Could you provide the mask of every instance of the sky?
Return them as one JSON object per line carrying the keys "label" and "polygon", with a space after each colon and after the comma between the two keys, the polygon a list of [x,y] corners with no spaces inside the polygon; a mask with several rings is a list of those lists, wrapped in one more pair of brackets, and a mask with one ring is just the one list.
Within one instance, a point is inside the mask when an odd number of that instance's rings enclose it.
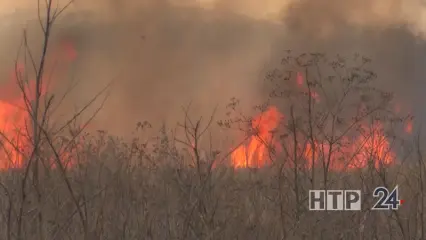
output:
{"label": "sky", "polygon": [[[260,84],[266,72],[283,57],[284,50],[291,49],[297,52],[324,52],[331,55],[335,54],[350,55],[357,52],[372,58],[374,69],[378,73],[380,86],[395,93],[404,111],[416,113],[419,118],[426,116],[422,106],[426,72],[424,66],[426,58],[426,9],[420,0],[289,0],[285,1],[273,0],[155,0],[100,0],[86,1],[76,0],[58,21],[54,31],[52,45],[65,40],[73,42],[78,53],[77,61],[59,77],[64,86],[71,76],[82,80],[66,104],[67,108],[82,105],[111,79],[117,79],[105,109],[100,113],[97,124],[116,132],[125,132],[130,130],[135,122],[143,120],[175,122],[182,117],[182,105],[192,102],[194,112],[200,115],[209,114],[216,105],[225,105],[231,97],[238,97],[247,107],[256,104],[266,95]],[[37,19],[35,1],[27,0],[8,1],[0,0],[0,14],[1,18],[0,35],[4,40],[0,46],[0,74],[8,75],[24,26],[28,29],[32,47],[36,55],[41,42]],[[64,5],[65,1],[57,0],[59,5]]]}

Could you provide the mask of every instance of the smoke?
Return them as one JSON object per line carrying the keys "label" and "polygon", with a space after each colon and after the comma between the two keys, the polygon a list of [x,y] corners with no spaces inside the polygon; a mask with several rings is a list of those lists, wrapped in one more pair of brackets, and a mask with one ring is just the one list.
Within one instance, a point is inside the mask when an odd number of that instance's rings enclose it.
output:
{"label": "smoke", "polygon": [[426,59],[424,53],[426,49],[424,34],[425,24],[424,17],[425,7],[418,1],[348,1],[317,1],[303,0],[291,4],[282,14],[287,32],[291,34],[289,48],[304,51],[318,51],[333,54],[339,53],[343,55],[358,52],[373,59],[373,68],[378,74],[380,87],[396,93],[397,100],[402,104],[405,111],[414,112],[418,115],[425,115],[420,104],[422,96],[422,90],[425,85],[424,77],[426,72],[423,67]]}
{"label": "smoke", "polygon": [[[182,115],[181,106],[193,101],[193,111],[199,115],[208,115],[216,105],[223,106],[232,97],[238,97],[248,106],[258,103],[264,96],[263,90],[259,90],[265,72],[283,56],[283,50],[291,49],[301,52],[311,51],[345,55],[357,52],[372,58],[382,86],[396,92],[398,98],[402,101],[406,111],[416,111],[421,100],[426,70],[422,67],[426,59],[424,52],[426,47],[423,33],[426,29],[425,8],[419,0],[356,0],[350,1],[328,0],[259,1],[253,0],[195,0],[179,1],[155,0],[136,1],[96,0],[92,1],[76,1],[59,21],[54,30],[53,44],[65,40],[73,42],[78,53],[77,61],[56,81],[64,84],[72,78],[81,80],[66,104],[68,108],[83,104],[109,81],[114,79],[110,97],[96,124],[116,132],[128,132],[137,121],[149,120],[158,123],[164,121],[174,124]],[[2,4],[4,19],[0,34],[8,39],[0,48],[2,65],[0,73],[7,73],[10,69],[14,51],[21,36],[21,28],[25,26],[34,32],[31,36],[33,48],[41,45],[40,34],[35,33],[38,29],[34,1],[22,0]]]}

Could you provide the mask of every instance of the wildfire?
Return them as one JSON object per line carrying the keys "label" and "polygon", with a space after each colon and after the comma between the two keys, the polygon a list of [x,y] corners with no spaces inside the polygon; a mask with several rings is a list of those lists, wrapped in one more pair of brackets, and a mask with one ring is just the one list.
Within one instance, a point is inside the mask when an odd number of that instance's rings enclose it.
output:
{"label": "wildfire", "polygon": [[[370,165],[378,168],[382,165],[394,164],[396,157],[392,150],[389,142],[384,133],[383,126],[378,122],[369,127],[365,126],[362,127],[359,135],[353,139],[345,137],[338,143],[331,145],[324,141],[316,141],[313,143],[300,144],[299,140],[297,148],[291,147],[287,149],[298,149],[296,155],[301,157],[304,162],[304,166],[309,169],[314,165],[325,166],[330,170],[341,171],[353,169],[364,168]],[[283,117],[276,107],[270,106],[268,110],[260,114],[253,119],[252,126],[256,131],[248,140],[248,144],[239,146],[231,155],[231,160],[233,168],[258,168],[266,166],[270,163],[270,159],[267,154],[272,148],[281,151],[281,145],[274,141],[272,133],[278,126]],[[296,77],[296,83],[300,88],[304,85],[303,75],[299,72]],[[319,100],[319,95],[311,89],[310,91],[314,100]],[[282,144],[291,146],[292,143],[283,142]]]}
{"label": "wildfire", "polygon": [[[24,87],[25,89],[23,94],[17,83],[17,79],[22,80],[22,77],[25,76],[25,68],[23,64],[17,64],[8,82],[1,87],[0,98],[0,170],[5,170],[15,168],[20,168],[24,167],[24,159],[28,154],[28,149],[30,145],[29,135],[31,134],[31,129],[28,111],[26,104],[35,100],[35,81],[31,80]],[[53,55],[54,61],[58,61],[59,60],[68,63],[76,59],[77,53],[72,44],[68,41],[64,41],[59,46],[59,51],[55,51]],[[47,86],[42,86],[41,93],[43,96],[47,91]],[[26,96],[28,101],[26,103],[24,95]],[[54,62],[51,67],[54,67]]]}
{"label": "wildfire", "polygon": [[[12,168],[19,168],[23,166],[23,158],[29,143],[28,134],[31,129],[28,126],[28,110],[25,102],[24,93],[20,92],[18,85],[13,85],[18,77],[23,76],[24,67],[19,63],[11,80],[3,89],[6,94],[4,99],[0,100],[0,139],[1,143],[0,158],[0,170]],[[34,84],[29,84],[24,91],[26,96],[30,102],[33,100]]]}
{"label": "wildfire", "polygon": [[405,125],[405,129],[404,129],[406,133],[411,134],[413,130],[413,118],[411,117],[406,121]]}
{"label": "wildfire", "polygon": [[[409,116],[408,119],[405,120],[404,125],[404,129],[405,133],[410,134],[412,134],[413,130],[413,117],[409,112]],[[401,106],[398,102],[394,107],[394,111],[396,114],[401,113]]]}
{"label": "wildfire", "polygon": [[[321,101],[320,100],[319,94],[311,88],[306,87],[308,86],[303,86],[305,82],[303,75],[301,72],[297,72],[296,78],[297,84],[300,88],[301,87],[306,94],[310,94],[311,98],[317,102]],[[308,84],[307,82],[306,85]]]}
{"label": "wildfire", "polygon": [[[368,167],[371,163],[376,169],[383,165],[389,165],[395,163],[395,154],[391,149],[390,144],[384,134],[382,125],[379,123],[375,123],[371,128],[363,127],[364,134],[360,134],[355,140],[351,140],[347,137],[342,139],[339,143],[332,146],[326,143],[318,143],[317,141],[313,147],[312,144],[308,144],[303,155],[308,163],[307,166],[312,167],[312,159],[314,159],[316,165],[325,166],[332,170],[341,171]],[[315,157],[313,154],[315,151]]]}
{"label": "wildfire", "polygon": [[278,147],[278,145],[273,139],[272,131],[278,127],[279,123],[283,116],[276,107],[269,107],[267,110],[252,120],[252,127],[256,132],[249,138],[248,145],[242,145],[237,148],[231,155],[232,162],[234,167],[239,168],[249,167],[253,167],[257,168],[269,164],[269,159],[266,155],[270,148],[271,147]]}
{"label": "wildfire", "polygon": [[0,151],[0,170],[12,168],[16,168],[21,167],[23,163],[22,150],[23,152],[26,145],[26,139],[25,128],[25,113],[21,109],[16,106],[6,102],[0,100],[0,126],[1,136],[0,138],[2,151]]}
{"label": "wildfire", "polygon": [[[297,149],[302,149],[302,154],[296,153],[302,156],[305,161],[306,168],[312,168],[312,159],[314,159],[314,164],[322,166],[323,162],[330,170],[341,171],[353,169],[364,168],[371,164],[378,169],[382,165],[387,165],[395,163],[395,155],[391,149],[390,144],[384,133],[383,127],[379,122],[370,127],[363,127],[363,133],[353,140],[348,138],[344,138],[338,143],[331,146],[325,142],[316,141],[315,144],[307,143],[304,147],[299,145]],[[273,146],[275,150],[281,150],[280,145],[273,139],[272,132],[278,127],[279,123],[283,116],[275,107],[270,107],[267,111],[263,112],[253,119],[252,126],[256,131],[249,139],[247,145],[241,145],[231,154],[232,166],[235,168],[258,168],[266,166],[270,163],[268,152]]]}
{"label": "wildfire", "polygon": [[[348,169],[364,168],[371,165],[377,168],[383,165],[394,164],[396,155],[391,151],[389,142],[384,134],[383,127],[379,122],[370,127],[363,126],[364,133],[352,140],[344,138],[339,145],[331,146],[325,142],[317,141],[299,146],[295,149],[304,149],[297,153],[305,162],[306,168],[311,168],[315,165],[327,165],[330,170],[342,171]],[[5,85],[0,101],[0,140],[1,144],[0,155],[0,170],[5,170],[13,168],[22,168],[30,141],[28,137],[28,114],[22,92],[16,91],[14,81]],[[253,131],[245,143],[237,147],[231,154],[231,160],[233,168],[260,168],[271,164],[270,151],[275,150],[279,155],[282,151],[283,142],[277,142],[274,138],[273,133],[284,119],[284,115],[274,106],[270,106],[267,110],[252,118],[251,125]],[[65,41],[60,46],[64,54],[54,54],[69,63],[78,56],[71,42]],[[306,84],[302,74],[298,73],[296,77],[296,83],[305,93],[309,93],[315,102],[319,102],[319,94]],[[66,165],[73,165],[77,162],[73,157],[75,152],[71,150],[62,154]],[[30,82],[25,92],[30,101],[34,100],[34,82]],[[411,133],[412,129],[412,119],[408,120],[405,131]],[[23,65],[17,65],[17,73],[22,75],[25,70]],[[46,93],[45,85],[41,93]],[[14,74],[13,80],[19,77]],[[78,148],[82,147],[77,142]]]}

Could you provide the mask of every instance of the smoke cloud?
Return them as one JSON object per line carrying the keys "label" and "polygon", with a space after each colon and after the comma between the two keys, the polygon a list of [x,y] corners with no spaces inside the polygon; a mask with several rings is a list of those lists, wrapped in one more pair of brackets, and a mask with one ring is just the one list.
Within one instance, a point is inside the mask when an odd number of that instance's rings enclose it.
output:
{"label": "smoke cloud", "polygon": [[[73,42],[78,53],[77,59],[58,81],[65,84],[71,77],[81,80],[66,106],[70,107],[83,104],[110,80],[115,79],[107,105],[99,115],[97,124],[116,132],[126,132],[133,128],[135,122],[142,120],[175,123],[182,114],[181,106],[193,101],[193,110],[200,115],[208,115],[216,105],[223,105],[232,97],[238,97],[248,106],[258,103],[265,96],[260,87],[266,70],[278,62],[284,50],[290,49],[300,52],[323,52],[331,55],[335,54],[348,55],[357,52],[373,59],[374,68],[384,88],[395,91],[406,111],[421,113],[422,90],[426,84],[423,79],[426,73],[424,68],[426,47],[424,33],[426,29],[426,9],[420,0],[356,0],[350,1],[328,0],[258,1],[254,0],[196,0],[178,1],[156,0],[136,1],[97,0],[93,1],[76,1],[61,18],[54,30],[53,45],[64,40]],[[34,1],[23,0],[11,2],[3,1],[0,5],[3,25],[0,29],[0,37],[7,39],[0,48],[2,66],[0,72],[3,76],[7,76],[24,26],[30,29],[33,48],[37,48],[41,43]]]}

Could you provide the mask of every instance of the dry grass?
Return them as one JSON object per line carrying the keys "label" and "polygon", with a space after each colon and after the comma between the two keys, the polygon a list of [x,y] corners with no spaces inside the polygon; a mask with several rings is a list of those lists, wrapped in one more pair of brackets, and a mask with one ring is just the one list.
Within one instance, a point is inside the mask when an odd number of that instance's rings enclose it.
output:
{"label": "dry grass", "polygon": [[[63,144],[58,135],[50,134],[49,124],[54,96],[41,96],[41,87],[46,71],[44,67],[48,54],[49,37],[55,20],[68,5],[61,10],[55,9],[53,2],[48,0],[46,9],[41,12],[40,18],[44,39],[42,55],[38,61],[33,59],[25,35],[21,58],[33,60],[35,68],[35,99],[26,98],[27,112],[31,114],[32,131],[28,133],[32,149],[26,160],[29,164],[24,169],[4,171],[0,175],[0,239],[38,240],[53,239],[221,239],[367,239],[425,239],[424,206],[424,177],[425,171],[420,140],[414,141],[411,153],[396,165],[378,170],[370,168],[349,172],[330,172],[320,168],[309,171],[299,167],[298,161],[325,161],[325,159],[299,159],[297,150],[286,149],[285,155],[277,155],[271,150],[269,155],[274,164],[266,168],[235,170],[219,164],[212,168],[212,163],[218,157],[216,152],[201,154],[199,139],[210,126],[213,118],[203,127],[200,121],[190,121],[187,109],[182,127],[187,138],[184,142],[161,132],[158,141],[149,146],[137,139],[130,144],[107,136],[102,132],[94,136],[83,136],[81,142],[66,142],[68,155],[58,151]],[[373,71],[364,68],[370,60],[358,55],[354,58],[359,62],[352,66],[342,58],[330,59],[321,54],[303,54],[295,57],[288,56],[282,59],[282,65],[266,76],[266,81],[270,83],[271,91],[266,105],[275,104],[285,110],[288,122],[282,124],[282,147],[291,141],[295,147],[327,140],[328,146],[338,149],[339,132],[352,134],[362,124],[372,119],[381,120],[392,128],[394,123],[389,113],[390,94],[376,89],[371,83],[376,77]],[[308,212],[307,192],[311,189],[361,189],[363,193],[363,210],[354,212]],[[369,211],[374,201],[371,194],[377,185],[392,188],[397,184],[406,203],[399,211]],[[64,129],[70,126],[81,113],[107,91],[108,86],[103,89],[73,118],[64,125]],[[295,90],[294,71],[305,75],[304,87]],[[17,82],[23,91],[29,79],[17,77]],[[239,121],[232,120],[219,122],[221,126],[230,127]],[[63,164],[71,155],[73,166],[65,169]],[[227,106],[236,112],[238,100]],[[53,159],[55,169],[42,164]],[[178,148],[177,144],[186,145],[191,153]],[[319,104],[315,96],[324,96]],[[247,119],[239,116],[240,123]]]}
{"label": "dry grass", "polygon": [[[285,169],[281,171],[279,165],[258,169],[248,169],[236,170],[220,166],[210,171],[206,163],[198,169],[182,164],[182,155],[172,147],[154,150],[141,156],[131,155],[131,147],[112,140],[103,144],[104,148],[96,148],[93,144],[78,154],[81,164],[76,165],[67,172],[67,178],[72,186],[87,226],[87,231],[82,225],[82,220],[72,199],[60,171],[56,170],[46,171],[41,180],[42,207],[37,205],[36,196],[33,186],[27,186],[22,225],[23,239],[39,239],[36,221],[40,210],[42,214],[45,239],[421,239],[421,220],[423,213],[421,207],[424,202],[420,189],[419,166],[411,165],[394,166],[380,171],[365,169],[349,173],[329,173],[329,189],[363,189],[363,211],[353,212],[316,212],[308,211],[307,193],[310,188],[309,172],[301,170],[298,184],[298,200],[295,193],[294,169]],[[0,239],[7,239],[10,231],[10,239],[16,239],[19,211],[22,201],[20,190],[23,171],[9,171],[1,174]],[[394,183],[400,184],[401,196],[407,203],[398,211],[370,212],[373,199],[371,195],[374,188],[381,185],[388,185],[391,189]],[[318,179],[317,189],[324,185]],[[319,177],[322,170],[317,168]]]}

